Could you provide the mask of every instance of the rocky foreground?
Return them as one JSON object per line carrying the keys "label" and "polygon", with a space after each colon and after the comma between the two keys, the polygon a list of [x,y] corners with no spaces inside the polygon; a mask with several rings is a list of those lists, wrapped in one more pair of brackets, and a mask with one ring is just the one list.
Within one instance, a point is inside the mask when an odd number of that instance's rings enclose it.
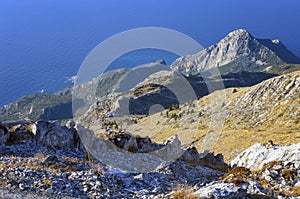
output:
{"label": "rocky foreground", "polygon": [[[153,171],[144,173],[128,172],[113,168],[98,161],[87,152],[80,141],[75,124],[71,122],[62,127],[58,122],[40,121],[33,123],[0,124],[0,186],[0,198],[240,198],[300,198],[300,143],[289,146],[279,146],[270,142],[265,146],[257,144],[243,152],[232,161],[229,166],[224,162],[221,153],[215,156],[211,153],[199,154],[195,148],[190,148],[184,151],[181,157],[173,163],[159,166]],[[128,134],[113,134],[105,138],[120,148],[137,153],[166,146],[171,143],[158,144],[154,143],[148,138],[138,138]],[[178,141],[176,135],[171,141]]]}

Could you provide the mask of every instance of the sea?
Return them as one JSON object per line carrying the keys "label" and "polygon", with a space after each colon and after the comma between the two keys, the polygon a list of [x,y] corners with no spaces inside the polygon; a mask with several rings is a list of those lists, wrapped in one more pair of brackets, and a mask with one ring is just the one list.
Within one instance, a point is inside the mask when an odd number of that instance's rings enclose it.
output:
{"label": "sea", "polygon": [[[99,44],[115,34],[137,27],[141,27],[141,24],[135,27],[130,24],[132,20],[126,19],[127,10],[116,10],[128,5],[118,1],[121,7],[117,6],[114,2],[107,2],[104,4],[99,1],[82,2],[66,0],[67,1],[49,0],[42,1],[34,0],[23,1],[13,0],[4,0],[0,2],[0,107],[13,102],[25,95],[40,93],[53,93],[63,88],[73,86],[72,82],[86,56]],[[110,70],[121,68],[129,68],[163,59],[170,65],[178,56],[163,50],[151,49],[142,49],[130,52],[118,58],[109,66]],[[121,18],[125,20],[126,24],[121,21]],[[120,20],[113,22],[109,20]]]}
{"label": "sea", "polygon": [[[19,58],[19,63],[18,67],[12,67],[11,65],[4,68],[1,67],[0,76],[1,76],[0,87],[1,92],[0,105],[1,107],[13,102],[23,96],[28,94],[45,93],[52,93],[64,88],[73,86],[75,78],[81,63],[76,63],[72,61],[72,57],[65,57],[65,59],[58,59],[53,58],[53,60],[41,57],[37,58],[30,66],[23,64],[21,59]],[[107,67],[107,71],[122,68],[131,68],[145,64],[151,63],[156,61],[162,59],[169,65],[179,56],[177,55],[163,50],[155,49],[140,49],[128,53],[121,56],[115,60]],[[47,70],[51,68],[50,72]],[[20,71],[24,71],[21,74]]]}

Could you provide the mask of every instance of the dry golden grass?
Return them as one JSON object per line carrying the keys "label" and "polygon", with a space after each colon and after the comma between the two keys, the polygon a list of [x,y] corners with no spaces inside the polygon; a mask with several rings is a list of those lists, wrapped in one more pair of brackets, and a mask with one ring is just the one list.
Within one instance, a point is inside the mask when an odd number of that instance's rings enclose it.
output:
{"label": "dry golden grass", "polygon": [[48,186],[52,186],[52,181],[50,180],[44,179],[43,181],[43,185]]}
{"label": "dry golden grass", "polygon": [[242,167],[236,167],[227,172],[224,176],[219,178],[219,180],[224,181],[229,183],[233,183],[237,185],[240,185],[242,183],[250,176],[251,172],[248,168]]}
{"label": "dry golden grass", "polygon": [[292,189],[292,194],[295,196],[300,196],[300,186],[294,186]]}
{"label": "dry golden grass", "polygon": [[225,130],[223,131],[213,149],[216,153],[222,153],[226,161],[230,161],[232,158],[236,157],[239,153],[257,143],[261,143],[263,144],[270,140],[277,144],[286,145],[298,143],[300,142],[299,131],[292,131],[288,130],[284,131],[285,130],[280,130],[281,133],[274,133],[272,129],[264,131],[258,131],[254,129],[250,129],[248,130]]}
{"label": "dry golden grass", "polygon": [[[244,106],[239,100],[254,89],[256,86],[244,88],[230,88],[225,90],[226,100],[227,105],[219,110],[220,112],[224,111],[226,118],[224,121],[224,125],[220,132],[213,134],[219,136],[215,143],[208,143],[202,142],[205,137],[209,133],[211,125],[210,122],[214,120],[205,110],[212,108],[211,101],[221,96],[221,91],[217,91],[198,100],[196,107],[189,104],[181,105],[178,110],[169,111],[169,114],[178,114],[183,111],[182,117],[176,119],[169,122],[170,118],[165,115],[165,113],[152,115],[138,122],[139,130],[146,134],[150,132],[159,132],[151,138],[155,141],[160,143],[167,139],[174,134],[178,134],[178,136],[184,146],[195,146],[200,151],[208,147],[212,151],[216,153],[223,153],[225,161],[229,162],[233,158],[246,149],[257,143],[266,143],[270,140],[277,144],[284,145],[294,144],[300,142],[300,111],[299,107],[300,101],[300,97],[291,99],[279,98],[274,105],[274,96],[267,96],[267,98],[249,99],[250,101],[246,101]],[[259,100],[255,102],[258,106],[252,109],[251,100]],[[299,75],[300,70],[289,74],[289,77]],[[193,109],[195,113],[186,113]],[[196,122],[189,122],[192,118]],[[160,121],[157,124],[152,121]],[[259,105],[265,103],[268,105]],[[226,117],[231,114],[231,117]]]}
{"label": "dry golden grass", "polygon": [[185,185],[183,185],[179,184],[174,187],[174,191],[172,193],[172,198],[175,199],[196,199],[199,198],[194,195],[193,194],[191,188]]}
{"label": "dry golden grass", "polygon": [[282,176],[286,179],[289,180],[295,180],[293,179],[297,178],[297,174],[295,170],[289,169],[285,169],[281,171]]}

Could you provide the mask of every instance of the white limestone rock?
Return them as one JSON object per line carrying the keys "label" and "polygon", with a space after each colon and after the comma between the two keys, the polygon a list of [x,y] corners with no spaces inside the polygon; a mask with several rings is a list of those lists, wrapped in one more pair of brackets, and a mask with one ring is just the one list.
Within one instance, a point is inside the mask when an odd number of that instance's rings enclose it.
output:
{"label": "white limestone rock", "polygon": [[200,196],[198,197],[203,199],[218,198],[227,198],[225,199],[233,198],[237,198],[244,197],[247,195],[245,190],[239,187],[234,184],[230,183],[218,182],[212,182],[202,188],[196,192],[195,193],[196,196]]}
{"label": "white limestone rock", "polygon": [[284,165],[289,164],[287,163],[293,162],[294,163],[296,167],[300,166],[300,143],[295,144],[287,146],[276,146],[269,148],[266,147],[261,144],[258,143],[244,151],[231,161],[231,165],[232,167],[239,166],[245,167],[250,169],[253,170],[257,169],[261,169],[264,164],[274,161],[282,161]]}

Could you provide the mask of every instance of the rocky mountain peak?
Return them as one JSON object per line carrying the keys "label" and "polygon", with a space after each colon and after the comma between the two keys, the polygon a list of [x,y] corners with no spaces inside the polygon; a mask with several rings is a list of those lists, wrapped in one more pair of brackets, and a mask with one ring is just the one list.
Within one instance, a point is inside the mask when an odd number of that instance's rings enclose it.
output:
{"label": "rocky mountain peak", "polygon": [[217,43],[193,55],[190,55],[178,58],[171,66],[172,68],[181,72],[187,75],[197,75],[203,71],[219,67],[222,67],[222,71],[231,72],[235,72],[239,70],[254,71],[262,71],[269,66],[279,66],[288,63],[300,63],[300,59],[288,50],[279,40],[261,39],[254,38],[247,30],[239,29],[231,32]]}
{"label": "rocky mountain peak", "polygon": [[252,37],[251,35],[247,30],[243,29],[239,29],[235,30],[229,33],[226,37],[243,37],[245,36]]}

